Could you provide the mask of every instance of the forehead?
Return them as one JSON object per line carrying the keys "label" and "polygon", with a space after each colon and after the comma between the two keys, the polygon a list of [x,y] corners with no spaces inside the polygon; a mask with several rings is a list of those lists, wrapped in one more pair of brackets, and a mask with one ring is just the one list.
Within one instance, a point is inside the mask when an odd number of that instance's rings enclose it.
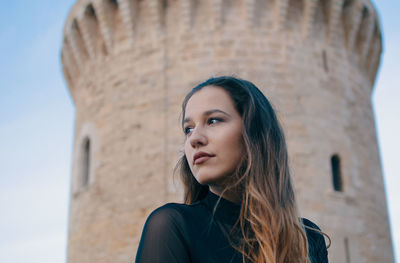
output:
{"label": "forehead", "polygon": [[186,106],[185,112],[185,116],[189,117],[193,114],[199,114],[207,110],[214,109],[218,109],[230,112],[231,113],[236,112],[233,102],[228,92],[224,90],[224,89],[220,87],[210,86],[206,86],[201,89],[192,95],[188,102]]}

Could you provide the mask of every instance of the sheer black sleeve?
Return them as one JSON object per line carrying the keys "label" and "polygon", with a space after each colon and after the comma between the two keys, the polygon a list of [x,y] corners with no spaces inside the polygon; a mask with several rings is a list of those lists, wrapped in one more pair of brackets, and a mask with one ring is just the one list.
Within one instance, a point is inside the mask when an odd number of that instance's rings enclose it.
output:
{"label": "sheer black sleeve", "polygon": [[182,233],[182,217],[176,209],[170,205],[167,204],[153,211],[147,219],[145,224],[143,230],[136,257],[135,263],[146,263],[150,262],[155,263],[183,263],[190,262],[189,250]]}
{"label": "sheer black sleeve", "polygon": [[[309,245],[309,256],[311,263],[328,263],[328,252],[327,250],[324,236],[320,233],[314,230],[307,228],[305,228]],[[321,230],[318,226],[309,220],[304,218],[303,219],[303,224],[306,226],[316,229]]]}

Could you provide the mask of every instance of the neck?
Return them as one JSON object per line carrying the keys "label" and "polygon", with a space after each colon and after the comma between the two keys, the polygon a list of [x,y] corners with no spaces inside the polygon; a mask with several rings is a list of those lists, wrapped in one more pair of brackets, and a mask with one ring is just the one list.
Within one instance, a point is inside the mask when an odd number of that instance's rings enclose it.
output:
{"label": "neck", "polygon": [[231,189],[224,191],[221,187],[215,186],[209,186],[209,190],[213,193],[233,203],[240,205],[241,203],[241,198],[237,191],[232,191]]}

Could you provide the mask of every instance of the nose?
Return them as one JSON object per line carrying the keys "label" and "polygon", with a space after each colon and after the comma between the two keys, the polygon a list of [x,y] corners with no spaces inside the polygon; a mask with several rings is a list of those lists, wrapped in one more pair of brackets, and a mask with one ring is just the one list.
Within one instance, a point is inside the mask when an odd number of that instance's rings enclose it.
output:
{"label": "nose", "polygon": [[193,129],[192,133],[189,139],[192,147],[195,148],[206,145],[208,142],[207,138],[204,132],[200,127],[195,127],[197,128]]}

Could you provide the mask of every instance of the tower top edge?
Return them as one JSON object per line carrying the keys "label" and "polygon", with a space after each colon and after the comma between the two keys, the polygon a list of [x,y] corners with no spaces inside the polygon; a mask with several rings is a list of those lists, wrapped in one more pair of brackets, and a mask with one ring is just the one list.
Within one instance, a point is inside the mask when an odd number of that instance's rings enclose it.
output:
{"label": "tower top edge", "polygon": [[[68,14],[64,25],[63,32],[63,37],[67,36],[70,30],[74,20],[81,19],[84,15],[85,11],[89,5],[98,6],[102,3],[109,1],[113,1],[119,4],[123,2],[128,2],[132,3],[142,1],[157,2],[161,2],[164,0],[77,0],[71,8]],[[376,18],[378,24],[379,30],[381,30],[380,19],[375,5],[372,0],[329,0],[331,6],[332,8],[335,4],[339,4],[345,5],[346,3],[350,3],[354,5],[361,10],[366,7],[367,7],[370,12],[371,10]],[[202,0],[202,2],[212,2],[213,5],[216,6],[225,0]],[[243,6],[247,3],[252,3],[253,6],[256,0],[235,0],[239,2],[243,2]],[[264,0],[271,2],[275,5],[279,0]],[[178,2],[189,2],[192,0],[175,0]],[[177,4],[178,7],[182,8],[186,4]],[[315,2],[308,0],[300,0],[306,2]]]}
{"label": "tower top edge", "polygon": [[68,35],[70,28],[74,20],[80,17],[82,17],[85,10],[88,5],[92,4],[96,1],[90,0],[77,0],[70,9],[65,22],[63,29],[63,34],[64,38],[67,34]]}
{"label": "tower top edge", "polygon": [[[228,26],[224,18],[229,13],[235,12],[237,24],[229,24],[230,28],[236,27],[240,30],[255,32],[261,38],[265,36],[265,32],[277,35],[293,35],[307,41],[318,38],[324,46],[334,49],[346,49],[356,63],[358,67],[367,73],[372,83],[374,82],[381,55],[383,49],[381,25],[378,12],[372,0],[298,0],[292,1],[270,0],[263,0],[262,11],[258,10],[261,0],[203,0],[199,1],[187,0],[77,0],[71,8],[64,24],[61,58],[68,84],[73,83],[85,63],[99,57],[111,56],[123,50],[139,47],[136,43],[140,42],[141,37],[151,35],[163,36],[167,32],[166,21],[173,21],[172,25],[176,27],[175,33],[184,35],[188,32],[195,36],[198,29],[200,34],[204,34],[204,28],[194,26],[204,22],[197,19],[206,17],[212,20],[206,25],[212,31],[218,32]],[[268,17],[268,26],[257,18],[262,15]],[[294,7],[299,11],[294,19],[291,15]],[[341,41],[338,46],[337,38]],[[147,27],[144,31],[142,26]]]}

